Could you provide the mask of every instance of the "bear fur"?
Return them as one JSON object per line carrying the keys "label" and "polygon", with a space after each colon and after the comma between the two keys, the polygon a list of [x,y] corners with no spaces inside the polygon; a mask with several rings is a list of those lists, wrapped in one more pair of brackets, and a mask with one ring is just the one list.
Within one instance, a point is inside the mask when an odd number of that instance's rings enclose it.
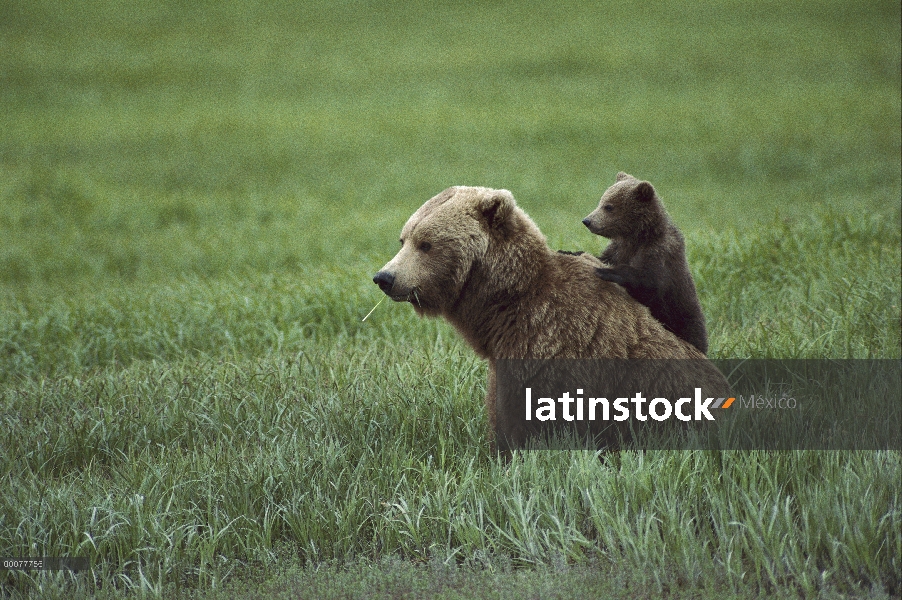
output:
{"label": "bear fur", "polygon": [[602,279],[620,284],[638,301],[649,308],[652,315],[679,337],[691,343],[705,355],[709,349],[705,321],[692,276],[687,263],[683,236],[671,220],[652,185],[620,171],[615,182],[602,196],[598,208],[582,220],[592,233],[606,237],[612,240],[599,258],[609,265],[595,271]]}
{"label": "bear fur", "polygon": [[[706,393],[730,392],[725,379],[700,351],[664,328],[649,312],[617,285],[599,278],[594,270],[602,265],[596,257],[586,254],[579,256],[560,254],[548,248],[546,239],[531,219],[518,207],[510,191],[475,187],[451,187],[430,199],[410,217],[400,233],[401,250],[372,279],[396,302],[409,302],[420,316],[442,316],[452,324],[479,356],[489,361],[488,386],[485,402],[491,427],[501,448],[522,446],[527,436],[522,429],[523,403],[505,401],[496,405],[496,361],[507,359],[699,359],[682,363],[700,364]],[[688,380],[673,382],[675,386],[686,384]]]}

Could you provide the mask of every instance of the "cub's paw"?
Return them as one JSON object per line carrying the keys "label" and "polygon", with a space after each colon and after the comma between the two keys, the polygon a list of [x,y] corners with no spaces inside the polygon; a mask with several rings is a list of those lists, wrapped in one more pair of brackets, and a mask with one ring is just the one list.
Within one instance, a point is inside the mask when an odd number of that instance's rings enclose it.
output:
{"label": "cub's paw", "polygon": [[604,280],[613,282],[621,285],[625,283],[625,279],[615,271],[609,268],[596,268],[595,272],[597,276]]}

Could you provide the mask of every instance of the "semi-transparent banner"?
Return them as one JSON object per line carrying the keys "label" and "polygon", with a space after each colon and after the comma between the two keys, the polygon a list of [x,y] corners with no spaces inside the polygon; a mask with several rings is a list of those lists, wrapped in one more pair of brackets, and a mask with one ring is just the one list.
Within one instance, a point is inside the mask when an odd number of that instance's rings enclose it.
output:
{"label": "semi-transparent banner", "polygon": [[496,429],[499,448],[720,449],[799,450],[902,450],[902,361],[893,359],[805,360],[750,359],[742,360],[502,360],[496,361]]}

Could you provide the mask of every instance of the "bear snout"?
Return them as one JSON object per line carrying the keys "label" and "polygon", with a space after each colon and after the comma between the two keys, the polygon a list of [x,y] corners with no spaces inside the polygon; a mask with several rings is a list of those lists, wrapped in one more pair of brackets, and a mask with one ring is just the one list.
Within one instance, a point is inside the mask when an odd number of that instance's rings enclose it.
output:
{"label": "bear snout", "polygon": [[393,274],[386,271],[379,271],[373,278],[374,283],[378,285],[383,292],[390,295],[392,289],[394,284],[395,278]]}
{"label": "bear snout", "polygon": [[591,214],[582,220],[582,222],[589,230],[592,234],[601,235],[601,229],[600,225],[593,221],[592,214]]}
{"label": "bear snout", "polygon": [[597,211],[592,213],[582,220],[582,222],[592,234],[598,235],[602,235],[606,237],[607,228],[603,214],[600,218],[596,213]]}

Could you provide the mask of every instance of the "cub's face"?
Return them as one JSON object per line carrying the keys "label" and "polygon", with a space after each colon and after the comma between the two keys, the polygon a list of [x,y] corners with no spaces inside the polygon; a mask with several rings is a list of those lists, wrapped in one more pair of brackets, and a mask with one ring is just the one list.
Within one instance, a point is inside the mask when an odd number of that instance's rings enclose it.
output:
{"label": "cub's face", "polygon": [[474,188],[450,188],[430,200],[411,216],[401,231],[400,239],[401,249],[376,275],[373,281],[396,302],[410,302],[419,315],[439,315],[459,298],[465,281],[475,262],[486,253],[489,241],[487,231],[471,207],[466,191]]}
{"label": "cub's face", "polygon": [[594,234],[610,238],[614,238],[628,235],[635,230],[637,222],[641,222],[643,216],[650,209],[656,193],[650,183],[639,180],[622,172],[618,174],[616,183],[606,190],[601,199],[597,208],[583,220],[584,225]]}

